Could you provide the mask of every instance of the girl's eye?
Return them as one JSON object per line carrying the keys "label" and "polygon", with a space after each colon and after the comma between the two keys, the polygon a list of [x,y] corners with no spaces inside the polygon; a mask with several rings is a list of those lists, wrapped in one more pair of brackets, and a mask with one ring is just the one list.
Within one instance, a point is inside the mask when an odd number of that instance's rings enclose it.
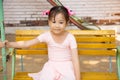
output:
{"label": "girl's eye", "polygon": [[65,22],[60,22],[60,24],[63,24]]}
{"label": "girl's eye", "polygon": [[57,23],[54,21],[52,21],[52,23]]}

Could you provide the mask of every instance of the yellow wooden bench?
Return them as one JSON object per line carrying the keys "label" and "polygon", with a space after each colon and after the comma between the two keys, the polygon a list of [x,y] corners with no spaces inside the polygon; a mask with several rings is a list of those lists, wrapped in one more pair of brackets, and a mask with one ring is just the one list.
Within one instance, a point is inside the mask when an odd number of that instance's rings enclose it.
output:
{"label": "yellow wooden bench", "polygon": [[[119,60],[120,55],[118,54],[120,54],[120,50],[117,50],[116,42],[115,37],[115,31],[113,30],[70,30],[68,31],[75,35],[75,37],[77,41],[78,47],[78,51],[79,55],[83,55],[100,56],[116,56],[116,52],[117,53],[118,67],[119,72],[120,72],[119,66],[120,64],[118,64],[120,59]],[[15,80],[31,80],[33,79],[27,76],[28,72],[15,72],[15,56],[18,55],[29,55],[27,54],[34,55],[43,55],[43,54],[47,55],[47,47],[45,43],[42,43],[38,44],[29,48],[30,49],[15,49],[15,53],[12,56],[12,79]],[[119,80],[118,77],[119,75],[119,79],[120,77],[118,72],[118,75],[117,75],[117,71],[116,73],[110,72],[81,72],[81,74],[82,80]],[[43,32],[45,31],[43,30],[17,30],[16,33],[16,41],[25,40],[29,40],[34,38]]]}

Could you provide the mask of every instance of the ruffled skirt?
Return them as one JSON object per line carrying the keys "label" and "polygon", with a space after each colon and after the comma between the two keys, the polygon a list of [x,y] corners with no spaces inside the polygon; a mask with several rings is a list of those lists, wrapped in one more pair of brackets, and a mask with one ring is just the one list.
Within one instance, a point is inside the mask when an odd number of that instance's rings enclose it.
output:
{"label": "ruffled skirt", "polygon": [[42,70],[40,72],[36,73],[29,73],[28,76],[33,78],[33,80],[75,80],[75,76],[72,62],[70,61],[56,61],[58,62],[54,61],[49,61],[45,63]]}

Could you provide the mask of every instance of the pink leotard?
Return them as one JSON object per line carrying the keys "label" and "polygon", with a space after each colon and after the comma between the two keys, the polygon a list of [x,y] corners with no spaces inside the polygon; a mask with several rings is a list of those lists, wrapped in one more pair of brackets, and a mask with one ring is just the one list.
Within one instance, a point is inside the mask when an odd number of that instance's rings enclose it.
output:
{"label": "pink leotard", "polygon": [[48,46],[48,61],[44,64],[43,68],[40,72],[36,73],[29,73],[28,75],[34,79],[32,80],[75,80],[75,77],[74,70],[71,58],[71,49],[76,48],[77,48],[76,40],[75,40],[74,36],[70,33],[68,33],[68,34],[63,42],[63,43],[60,44],[55,42],[53,38],[52,37],[51,33],[49,32],[50,31],[46,32],[38,36],[37,39],[41,42],[46,42]]}

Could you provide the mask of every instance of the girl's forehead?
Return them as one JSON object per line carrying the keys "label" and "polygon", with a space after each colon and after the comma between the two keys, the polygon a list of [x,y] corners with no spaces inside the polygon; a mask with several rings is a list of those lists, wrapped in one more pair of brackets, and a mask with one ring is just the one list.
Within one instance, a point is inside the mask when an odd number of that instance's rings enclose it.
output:
{"label": "girl's forehead", "polygon": [[55,15],[57,16],[53,16],[52,19],[56,19],[63,20],[65,19],[64,15],[61,13],[57,14]]}

